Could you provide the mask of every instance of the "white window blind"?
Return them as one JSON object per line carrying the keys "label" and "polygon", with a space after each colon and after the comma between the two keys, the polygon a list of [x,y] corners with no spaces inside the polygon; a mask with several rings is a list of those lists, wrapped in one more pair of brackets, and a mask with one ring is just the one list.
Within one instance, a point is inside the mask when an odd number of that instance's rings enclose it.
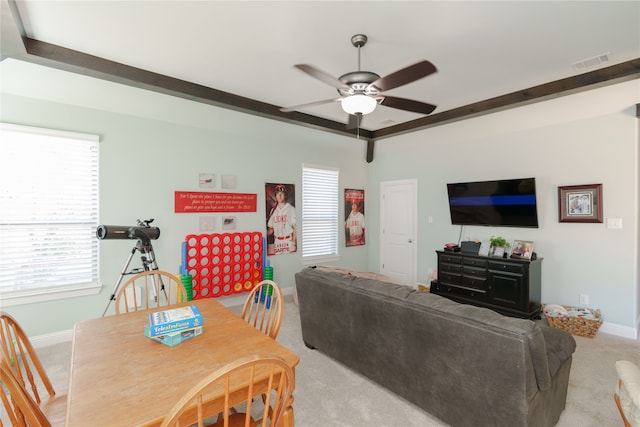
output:
{"label": "white window blind", "polygon": [[302,253],[303,259],[309,260],[337,258],[338,254],[339,189],[339,171],[334,169],[307,166],[303,165],[302,188]]}
{"label": "white window blind", "polygon": [[98,240],[94,234],[98,223],[98,180],[99,140],[98,136],[11,125],[2,123],[0,127],[0,220],[0,291],[4,303],[7,296],[43,294],[96,286],[98,281]]}

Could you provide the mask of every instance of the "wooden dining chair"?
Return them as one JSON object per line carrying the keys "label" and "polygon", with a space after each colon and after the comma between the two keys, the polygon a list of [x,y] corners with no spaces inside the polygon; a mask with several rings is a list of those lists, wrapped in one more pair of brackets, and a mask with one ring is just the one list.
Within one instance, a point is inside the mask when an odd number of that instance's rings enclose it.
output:
{"label": "wooden dining chair", "polygon": [[129,278],[120,288],[117,293],[115,303],[115,310],[116,314],[120,314],[142,310],[146,310],[175,305],[175,304],[187,301],[186,291],[184,286],[179,277],[171,273],[160,270],[152,270],[139,273]]}
{"label": "wooden dining chair", "polygon": [[0,363],[0,381],[2,389],[0,395],[4,409],[3,419],[5,416],[13,427],[50,427],[51,425],[47,418],[41,410],[38,405],[22,386],[7,362],[4,358]]}
{"label": "wooden dining chair", "polygon": [[283,300],[281,288],[274,281],[268,280],[264,280],[256,285],[246,299],[242,312],[241,317],[246,321],[273,339],[276,340],[282,322],[283,312]]}
{"label": "wooden dining chair", "polygon": [[44,368],[30,340],[16,319],[3,310],[0,314],[0,342],[2,362],[12,371],[14,376],[35,402],[53,425],[63,425],[65,420],[67,399],[66,393],[57,393]]}
{"label": "wooden dining chair", "polygon": [[[291,398],[295,381],[293,371],[281,357],[267,355],[251,355],[237,360],[211,373],[192,388],[176,403],[162,422],[161,427],[189,426],[195,423],[200,427],[204,427],[207,415],[206,408],[210,405],[206,400],[210,395],[223,396],[223,405],[215,408],[222,411],[215,423],[210,425],[215,427],[260,426],[279,427],[283,414]],[[259,394],[266,394],[268,401],[260,411],[262,417],[254,418],[252,414],[253,406],[253,397]],[[246,402],[246,411],[230,413],[232,397],[236,400],[232,404]],[[246,392],[240,391],[246,388]]]}

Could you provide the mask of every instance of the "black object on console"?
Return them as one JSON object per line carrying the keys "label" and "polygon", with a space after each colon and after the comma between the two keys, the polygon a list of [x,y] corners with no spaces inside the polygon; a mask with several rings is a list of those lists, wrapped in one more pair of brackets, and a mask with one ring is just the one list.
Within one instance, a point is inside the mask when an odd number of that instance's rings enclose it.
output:
{"label": "black object on console", "polygon": [[461,251],[462,253],[473,254],[477,255],[479,251],[481,243],[480,242],[470,241],[465,241],[461,242]]}

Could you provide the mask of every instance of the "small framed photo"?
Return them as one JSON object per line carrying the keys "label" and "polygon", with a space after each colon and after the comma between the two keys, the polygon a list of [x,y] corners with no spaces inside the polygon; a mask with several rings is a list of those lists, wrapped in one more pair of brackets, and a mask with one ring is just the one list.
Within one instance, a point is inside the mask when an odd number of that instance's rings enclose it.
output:
{"label": "small framed photo", "polygon": [[511,257],[523,258],[530,259],[533,252],[534,245],[534,241],[529,241],[515,240],[513,245],[513,249],[511,255]]}
{"label": "small framed photo", "polygon": [[504,247],[494,247],[494,250],[492,256],[494,257],[498,257],[502,258],[504,257],[505,249]]}
{"label": "small framed photo", "polygon": [[200,173],[199,176],[199,187],[202,188],[214,188],[215,186],[215,174],[211,173]]}
{"label": "small framed photo", "polygon": [[236,175],[222,175],[221,180],[221,185],[223,189],[235,189],[236,187]]}
{"label": "small framed photo", "polygon": [[482,241],[478,253],[478,255],[483,256],[488,256],[490,252],[490,241]]}
{"label": "small framed photo", "polygon": [[235,230],[237,221],[235,216],[226,216],[228,217],[223,217],[222,222],[222,229],[225,230]]}
{"label": "small framed photo", "polygon": [[592,223],[602,223],[602,184],[591,184],[585,185],[564,186],[558,187],[559,222]]}

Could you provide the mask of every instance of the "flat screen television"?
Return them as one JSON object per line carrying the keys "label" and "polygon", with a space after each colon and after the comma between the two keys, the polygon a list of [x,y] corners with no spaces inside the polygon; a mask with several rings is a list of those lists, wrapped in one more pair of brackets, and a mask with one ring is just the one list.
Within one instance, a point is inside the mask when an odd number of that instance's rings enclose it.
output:
{"label": "flat screen television", "polygon": [[520,227],[538,228],[535,178],[520,178],[503,180],[451,183],[447,184],[448,198],[452,225],[460,225]]}

